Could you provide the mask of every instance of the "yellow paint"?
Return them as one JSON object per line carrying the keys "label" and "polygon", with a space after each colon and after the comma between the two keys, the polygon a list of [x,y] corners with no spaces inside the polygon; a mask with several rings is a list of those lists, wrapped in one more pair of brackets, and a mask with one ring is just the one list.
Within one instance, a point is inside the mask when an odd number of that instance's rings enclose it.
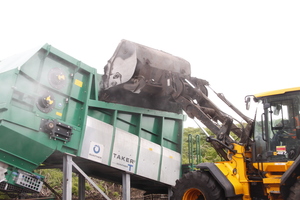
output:
{"label": "yellow paint", "polygon": [[253,163],[253,167],[261,170],[265,172],[264,176],[266,176],[261,180],[249,180],[247,176],[247,168],[245,158],[250,158],[251,154],[249,154],[245,151],[244,147],[234,143],[234,148],[237,152],[236,154],[228,153],[228,157],[231,158],[229,161],[217,162],[215,164],[226,177],[230,181],[234,188],[235,194],[243,194],[243,200],[250,200],[251,198],[249,185],[253,182],[262,182],[264,185],[265,191],[268,196],[270,200],[278,200],[278,195],[280,192],[280,183],[282,174],[292,165],[294,161],[283,162],[261,163]]}
{"label": "yellow paint", "polygon": [[49,94],[48,98],[47,96],[45,100],[49,103],[48,104],[52,105],[54,101],[52,99],[51,101],[51,96]]}
{"label": "yellow paint", "polygon": [[61,117],[62,115],[62,113],[58,112],[56,112],[56,116],[57,115]]}
{"label": "yellow paint", "polygon": [[265,187],[264,187],[266,190],[266,192],[269,196],[270,200],[277,200],[276,194],[279,194],[280,192],[280,183],[282,175],[293,163],[295,161],[290,161],[286,162],[276,162],[268,163],[270,162],[260,163],[253,163],[253,166],[257,169],[259,169],[265,172],[265,177],[262,181]]}
{"label": "yellow paint", "polygon": [[300,87],[293,87],[295,88],[290,88],[278,90],[272,91],[261,93],[254,95],[256,97],[261,97],[270,96],[274,95],[283,94],[287,92],[299,91],[300,89]]}
{"label": "yellow paint", "polygon": [[65,76],[63,75],[59,75],[57,76],[58,80],[65,80]]}
{"label": "yellow paint", "polygon": [[266,184],[280,184],[280,178],[282,177],[273,177],[271,178],[263,178],[263,183]]}
{"label": "yellow paint", "polygon": [[277,177],[265,178],[263,178],[263,184],[264,184],[268,194],[271,194],[270,196],[271,198],[269,199],[274,199],[272,194],[276,194],[279,194],[280,192],[280,184],[281,176]]}
{"label": "yellow paint", "polygon": [[74,84],[80,87],[84,86],[83,85],[83,82],[77,79],[76,78]]}
{"label": "yellow paint", "polygon": [[246,175],[246,164],[244,160],[244,155],[245,150],[243,146],[236,144],[232,144],[234,145],[234,149],[238,152],[234,155],[230,155],[232,159],[229,161],[217,162],[216,165],[227,178],[230,181],[234,188],[235,192],[235,194],[243,194],[243,200],[250,200],[250,194],[249,181]]}
{"label": "yellow paint", "polygon": [[[257,169],[264,170],[263,171],[267,172],[266,176],[269,177],[273,176],[272,173],[273,172],[280,172],[284,173],[293,163],[295,161],[289,161],[287,162],[271,162],[273,163],[266,162],[262,164],[263,163],[253,163],[253,166]],[[262,168],[263,166],[263,169]]]}

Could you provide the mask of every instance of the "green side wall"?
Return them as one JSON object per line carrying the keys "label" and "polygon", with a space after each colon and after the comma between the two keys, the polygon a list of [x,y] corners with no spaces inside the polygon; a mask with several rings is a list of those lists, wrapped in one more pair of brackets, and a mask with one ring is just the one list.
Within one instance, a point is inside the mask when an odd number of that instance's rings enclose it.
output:
{"label": "green side wall", "polygon": [[[58,151],[79,156],[84,135],[86,120],[88,115],[123,130],[177,152],[181,153],[182,126],[185,116],[181,114],[160,111],[98,101],[98,96],[100,77],[96,70],[54,48],[49,45],[45,45],[26,62],[19,68],[14,68],[0,74],[0,162],[6,163],[11,167],[25,171],[30,173],[44,162],[53,152]],[[72,127],[73,134],[69,140],[59,137],[51,137],[40,125],[46,120],[57,120],[57,122]],[[52,107],[49,112],[45,112],[39,109],[37,105],[39,101],[46,93],[53,102]],[[62,84],[55,86],[58,81],[55,77],[50,74],[54,71],[61,72],[64,80]]]}

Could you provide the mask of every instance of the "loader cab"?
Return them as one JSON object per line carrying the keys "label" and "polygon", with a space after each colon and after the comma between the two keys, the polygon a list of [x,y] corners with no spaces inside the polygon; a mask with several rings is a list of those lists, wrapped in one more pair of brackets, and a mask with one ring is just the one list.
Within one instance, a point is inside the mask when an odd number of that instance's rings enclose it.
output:
{"label": "loader cab", "polygon": [[254,131],[255,149],[253,157],[254,161],[261,162],[283,162],[295,160],[300,153],[300,87],[298,88],[294,88],[263,93],[256,95],[254,99],[257,103],[256,119],[255,120]]}

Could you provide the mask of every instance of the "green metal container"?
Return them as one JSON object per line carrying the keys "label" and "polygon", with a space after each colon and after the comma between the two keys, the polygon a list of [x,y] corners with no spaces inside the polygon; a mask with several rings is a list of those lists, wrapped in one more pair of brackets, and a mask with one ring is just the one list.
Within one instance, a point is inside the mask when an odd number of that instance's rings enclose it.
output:
{"label": "green metal container", "polygon": [[185,116],[181,114],[104,102],[98,100],[101,76],[96,70],[47,44],[1,62],[0,63],[0,180],[7,180],[0,182],[0,190],[7,190],[5,183],[31,191],[39,192],[40,187],[34,187],[29,184],[20,184],[21,178],[10,178],[13,176],[20,177],[24,175],[40,182],[44,178],[33,173],[35,169],[43,165],[46,167],[52,165],[61,164],[61,157],[56,156],[61,153],[67,153],[75,156],[84,166],[95,165],[93,170],[86,169],[91,176],[100,177],[98,169],[113,169],[119,172],[126,171],[148,180],[152,180],[170,185],[174,184],[180,173],[182,124]]}

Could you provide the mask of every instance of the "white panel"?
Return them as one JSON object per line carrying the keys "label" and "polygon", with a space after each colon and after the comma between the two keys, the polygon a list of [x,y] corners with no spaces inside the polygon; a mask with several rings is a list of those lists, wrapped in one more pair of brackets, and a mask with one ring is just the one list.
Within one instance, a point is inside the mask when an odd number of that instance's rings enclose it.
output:
{"label": "white panel", "polygon": [[138,161],[137,174],[151,179],[158,180],[160,162],[161,152],[161,146],[154,143],[145,139],[141,138],[140,145],[140,149]]}
{"label": "white panel", "polygon": [[116,129],[114,146],[112,154],[111,165],[112,166],[119,169],[126,171],[133,172],[135,171],[137,152],[138,146],[138,137],[125,131],[120,129]]}
{"label": "white panel", "polygon": [[101,163],[108,165],[109,158],[110,154],[110,150],[112,143],[113,126],[96,119],[88,116],[87,119],[87,123],[81,151],[81,157]]}
{"label": "white panel", "polygon": [[181,161],[180,154],[172,150],[165,148],[163,148],[163,154],[161,170],[160,179],[161,182],[166,183],[171,185],[175,185],[176,180],[179,178],[180,173]]}
{"label": "white panel", "polygon": [[[121,170],[133,173],[136,171],[138,175],[163,182],[170,185],[174,185],[180,174],[181,161],[180,154],[176,152],[166,148],[147,140],[117,128],[114,138],[114,142],[112,142],[113,132],[113,126],[91,117],[87,117],[87,123],[80,156],[93,161],[109,165],[109,160],[111,156],[110,166],[117,168]],[[110,152],[112,144],[114,151]],[[137,161],[138,150],[139,152],[139,156]]]}

